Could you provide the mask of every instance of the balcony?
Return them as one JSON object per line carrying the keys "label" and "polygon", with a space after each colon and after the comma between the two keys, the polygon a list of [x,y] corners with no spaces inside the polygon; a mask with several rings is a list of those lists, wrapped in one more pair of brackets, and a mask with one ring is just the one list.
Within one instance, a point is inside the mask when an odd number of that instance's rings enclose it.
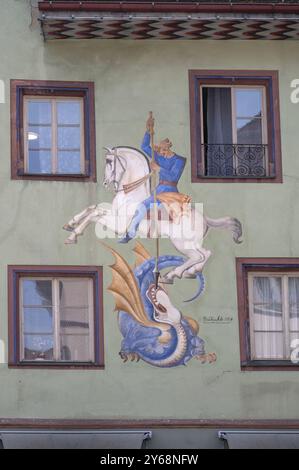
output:
{"label": "balcony", "polygon": [[230,178],[234,177],[239,178],[264,178],[269,176],[268,163],[268,145],[236,144],[202,144],[202,151],[204,156],[205,168],[203,176],[213,178]]}

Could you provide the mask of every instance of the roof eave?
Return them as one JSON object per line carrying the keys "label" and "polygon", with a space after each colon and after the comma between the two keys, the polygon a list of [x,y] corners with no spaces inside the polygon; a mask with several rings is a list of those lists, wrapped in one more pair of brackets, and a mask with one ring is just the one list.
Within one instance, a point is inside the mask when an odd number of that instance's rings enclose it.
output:
{"label": "roof eave", "polygon": [[84,11],[86,12],[91,11],[95,12],[142,13],[158,12],[169,13],[207,13],[258,14],[268,14],[270,15],[282,13],[287,14],[299,14],[299,4],[290,4],[285,3],[279,4],[260,3],[240,4],[206,3],[196,4],[198,3],[156,2],[149,3],[141,2],[114,2],[64,1],[54,2],[50,1],[40,1],[38,5],[40,12],[54,12],[69,11],[67,12]]}

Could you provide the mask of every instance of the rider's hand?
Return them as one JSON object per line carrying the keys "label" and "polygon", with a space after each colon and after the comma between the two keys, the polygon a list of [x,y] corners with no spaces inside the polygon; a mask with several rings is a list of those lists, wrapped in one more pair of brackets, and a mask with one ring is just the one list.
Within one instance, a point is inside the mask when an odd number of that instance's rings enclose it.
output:
{"label": "rider's hand", "polygon": [[150,163],[151,170],[157,172],[160,170],[160,167],[156,162],[152,161]]}
{"label": "rider's hand", "polygon": [[155,119],[153,117],[152,112],[150,112],[149,116],[146,122],[146,128],[148,132],[153,131],[154,127]]}

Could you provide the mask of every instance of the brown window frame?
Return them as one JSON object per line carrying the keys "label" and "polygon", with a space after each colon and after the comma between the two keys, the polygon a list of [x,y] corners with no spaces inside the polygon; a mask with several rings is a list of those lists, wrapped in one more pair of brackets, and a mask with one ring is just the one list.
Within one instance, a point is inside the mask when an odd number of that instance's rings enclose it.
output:
{"label": "brown window frame", "polygon": [[[94,82],[47,81],[39,80],[11,80],[10,84],[11,100],[11,179],[16,180],[22,179],[27,180],[63,181],[84,182],[96,182],[96,153],[95,130],[95,113]],[[38,98],[43,97],[55,98],[64,97],[82,98],[84,110],[84,153],[85,169],[83,174],[64,174],[60,175],[56,173],[43,175],[44,174],[33,174],[25,173],[24,123],[24,99],[26,96]]]}
{"label": "brown window frame", "polygon": [[[100,266],[66,266],[8,265],[8,364],[9,368],[24,368],[73,369],[104,369],[104,343],[103,320],[103,268]],[[94,301],[94,351],[95,359],[93,362],[49,361],[22,361],[20,347],[20,307],[19,303],[20,281],[22,278],[35,277],[49,277],[85,278],[92,279],[93,283]]]}
{"label": "brown window frame", "polygon": [[[268,70],[189,70],[190,125],[191,149],[191,179],[193,183],[282,183],[281,131],[280,126],[279,91],[279,76],[278,71]],[[208,176],[204,174],[204,157],[202,149],[202,141],[201,130],[203,125],[201,111],[202,106],[200,88],[205,85],[225,86],[234,86],[239,85],[264,87],[266,91],[267,123],[267,131],[268,155],[270,172],[269,176],[257,178],[251,177],[234,177]]]}
{"label": "brown window frame", "polygon": [[240,350],[241,370],[246,371],[268,371],[272,370],[287,371],[295,371],[299,370],[299,365],[287,360],[252,360],[250,349],[250,323],[249,303],[248,280],[248,274],[252,272],[270,272],[284,274],[292,272],[299,273],[299,258],[236,258],[236,276],[237,286],[238,308],[239,330]]}

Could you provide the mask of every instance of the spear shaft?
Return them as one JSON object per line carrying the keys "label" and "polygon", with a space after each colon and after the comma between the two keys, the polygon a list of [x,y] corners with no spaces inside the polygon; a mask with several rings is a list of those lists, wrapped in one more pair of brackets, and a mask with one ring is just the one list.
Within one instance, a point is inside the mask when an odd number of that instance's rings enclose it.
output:
{"label": "spear shaft", "polygon": [[[158,283],[160,275],[158,264],[160,251],[160,247],[158,229],[158,216],[157,197],[157,193],[156,189],[157,185],[157,172],[153,169],[152,178],[152,186],[154,189],[153,193],[154,199],[154,235],[156,239],[156,256],[154,272],[155,276],[155,285],[157,289]],[[149,128],[150,136],[151,154],[152,158],[152,162],[156,163],[155,162],[154,138],[154,127],[153,120]],[[149,115],[152,120],[153,117],[153,113],[150,111]]]}

